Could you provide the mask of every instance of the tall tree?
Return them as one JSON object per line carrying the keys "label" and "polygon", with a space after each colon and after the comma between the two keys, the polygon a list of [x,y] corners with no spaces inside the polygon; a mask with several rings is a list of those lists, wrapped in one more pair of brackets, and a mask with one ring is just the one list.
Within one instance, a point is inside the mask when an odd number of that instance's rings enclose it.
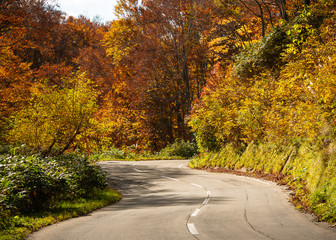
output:
{"label": "tall tree", "polygon": [[209,43],[211,39],[210,31],[214,25],[213,18],[218,15],[216,6],[211,0],[189,0],[185,1],[177,0],[170,1],[156,0],[147,0],[140,5],[133,1],[121,1],[117,9],[122,17],[113,24],[111,29],[106,36],[109,54],[119,65],[130,70],[130,74],[127,83],[132,94],[138,96],[138,101],[134,103],[134,108],[144,111],[146,116],[144,125],[149,129],[150,137],[156,145],[152,148],[159,148],[177,138],[189,138],[189,131],[184,121],[190,110],[194,99],[199,97],[206,80],[206,75],[211,65],[211,56],[209,48]]}
{"label": "tall tree", "polygon": [[240,0],[236,1],[228,0],[219,0],[215,2],[219,3],[221,7],[225,9],[225,14],[234,18],[238,23],[243,25],[255,34],[257,38],[265,36],[267,30],[269,26],[274,27],[277,23],[279,18],[289,21],[288,20],[287,8],[289,3],[292,4],[293,0]]}

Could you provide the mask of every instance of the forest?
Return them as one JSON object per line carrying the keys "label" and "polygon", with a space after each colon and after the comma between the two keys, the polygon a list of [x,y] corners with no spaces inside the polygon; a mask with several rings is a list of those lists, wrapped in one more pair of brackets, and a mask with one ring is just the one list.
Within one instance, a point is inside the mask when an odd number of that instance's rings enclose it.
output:
{"label": "forest", "polygon": [[[172,146],[181,146],[191,151],[189,156],[198,155],[190,162],[193,168],[224,168],[232,170],[243,169],[277,176],[297,191],[294,200],[299,208],[311,210],[322,220],[336,222],[336,67],[336,3],[331,0],[119,0],[115,10],[116,20],[104,23],[81,16],[77,18],[64,14],[55,3],[44,0],[1,0],[0,7],[0,132],[1,175],[0,210],[19,211],[24,195],[13,184],[11,192],[16,194],[17,205],[8,207],[8,202],[15,202],[5,192],[11,186],[5,174],[18,168],[7,167],[20,155],[30,159],[28,165],[48,159],[56,164],[57,171],[73,171],[73,167],[58,158],[62,156],[83,165],[101,187],[105,186],[100,171],[73,156],[103,154],[111,150],[137,154],[157,153]],[[31,190],[26,196],[33,209],[40,199],[35,201],[37,191]],[[54,182],[61,185],[55,176]]]}
{"label": "forest", "polygon": [[112,146],[119,148],[132,147],[138,150],[158,151],[177,140],[192,141],[196,140],[201,150],[216,150],[230,142],[241,148],[253,141],[277,142],[297,138],[313,138],[324,128],[333,127],[332,57],[333,51],[333,2],[285,1],[281,0],[237,1],[222,0],[218,1],[201,0],[189,1],[142,1],[120,0],[116,8],[117,20],[107,23],[68,16],[46,1],[6,0],[1,3],[1,94],[1,107],[0,120],[1,142],[13,145],[23,144],[28,152],[46,155],[58,155],[71,151],[101,151]]}

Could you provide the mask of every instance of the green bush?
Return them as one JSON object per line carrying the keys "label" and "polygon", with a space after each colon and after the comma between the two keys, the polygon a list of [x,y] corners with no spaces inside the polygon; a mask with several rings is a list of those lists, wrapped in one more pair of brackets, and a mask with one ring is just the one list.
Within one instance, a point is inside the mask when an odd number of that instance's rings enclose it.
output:
{"label": "green bush", "polygon": [[89,162],[88,159],[73,155],[54,158],[46,158],[35,156],[24,157],[18,156],[0,156],[0,209],[5,211],[0,212],[0,219],[5,217],[6,211],[10,211],[11,214],[28,212],[53,206],[55,202],[65,199],[71,199],[88,194],[95,188],[103,189],[107,186],[105,173],[102,172],[99,167]]}
{"label": "green bush", "polygon": [[[10,216],[10,212],[4,205],[0,204],[0,230],[4,229],[11,225]],[[0,200],[1,202],[4,196],[3,194],[0,194]]]}
{"label": "green bush", "polygon": [[5,205],[11,211],[17,210],[21,212],[47,207],[55,200],[62,198],[62,196],[67,190],[67,182],[68,174],[65,169],[60,166],[55,160],[51,160],[47,161],[43,159],[35,157],[19,157],[17,156],[13,157],[9,156],[7,157],[1,157],[1,178],[0,185],[4,196],[1,203]]}
{"label": "green bush", "polygon": [[86,158],[82,157],[79,157],[75,155],[66,155],[68,156],[63,156],[55,158],[58,163],[63,167],[65,167],[70,174],[68,179],[70,186],[71,191],[75,193],[80,196],[85,195],[89,193],[96,188],[103,189],[107,186],[106,177],[106,173],[102,171],[99,167],[92,163]]}
{"label": "green bush", "polygon": [[266,36],[260,41],[252,43],[248,47],[243,50],[236,56],[235,65],[235,72],[239,77],[244,78],[250,78],[262,72],[266,69],[276,71],[283,63],[281,59],[281,55],[285,50],[289,41],[286,31],[285,26],[279,26],[274,28],[272,32]]}
{"label": "green bush", "polygon": [[196,143],[187,141],[179,140],[174,143],[170,145],[169,145],[160,151],[160,155],[165,156],[176,156],[186,158],[190,158],[198,154],[198,150],[197,145]]}
{"label": "green bush", "polygon": [[101,158],[119,159],[126,159],[127,155],[125,151],[114,147],[109,148],[111,149],[105,151],[101,154],[100,155]]}

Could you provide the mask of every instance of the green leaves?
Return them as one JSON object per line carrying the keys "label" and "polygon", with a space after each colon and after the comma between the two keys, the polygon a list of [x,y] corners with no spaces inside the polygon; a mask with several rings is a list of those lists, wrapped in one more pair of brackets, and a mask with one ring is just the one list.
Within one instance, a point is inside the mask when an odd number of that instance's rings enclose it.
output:
{"label": "green leaves", "polygon": [[260,74],[265,71],[270,70],[274,71],[276,73],[280,67],[284,64],[282,61],[281,56],[284,52],[289,41],[288,37],[286,33],[285,25],[280,25],[272,30],[272,32],[259,41],[256,41],[250,44],[237,55],[235,57],[235,74],[241,78],[251,78],[255,76]]}
{"label": "green leaves", "polygon": [[186,158],[190,158],[198,154],[198,151],[196,143],[187,141],[189,142],[187,142],[182,140],[177,140],[176,142],[164,148],[160,151],[160,154],[164,156],[174,156]]}
{"label": "green leaves", "polygon": [[105,173],[102,172],[99,167],[89,162],[87,158],[83,158],[72,155],[68,155],[61,158],[45,158],[34,156],[27,157],[15,156],[0,156],[0,165],[0,209],[5,210],[9,210],[12,212],[23,212],[51,207],[57,201],[65,199],[73,199],[88,194],[95,188],[103,189],[107,186]]}

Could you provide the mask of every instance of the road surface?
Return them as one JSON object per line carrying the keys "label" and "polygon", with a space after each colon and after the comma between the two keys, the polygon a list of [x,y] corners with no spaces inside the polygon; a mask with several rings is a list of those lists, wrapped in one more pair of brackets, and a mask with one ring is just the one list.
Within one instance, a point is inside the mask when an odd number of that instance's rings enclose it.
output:
{"label": "road surface", "polygon": [[35,233],[28,238],[32,240],[134,240],[159,240],[164,239],[173,240],[214,239],[253,240],[336,240],[336,230],[324,224],[312,222],[312,217],[299,212],[288,202],[288,194],[284,187],[278,186],[274,183],[258,179],[244,177],[221,173],[211,173],[187,168],[188,161],[175,160],[177,161],[114,162],[105,162],[101,163],[102,168],[108,172],[108,177],[114,187],[121,191],[124,197],[119,203],[106,207],[86,216],[68,220],[64,222],[47,227]]}

